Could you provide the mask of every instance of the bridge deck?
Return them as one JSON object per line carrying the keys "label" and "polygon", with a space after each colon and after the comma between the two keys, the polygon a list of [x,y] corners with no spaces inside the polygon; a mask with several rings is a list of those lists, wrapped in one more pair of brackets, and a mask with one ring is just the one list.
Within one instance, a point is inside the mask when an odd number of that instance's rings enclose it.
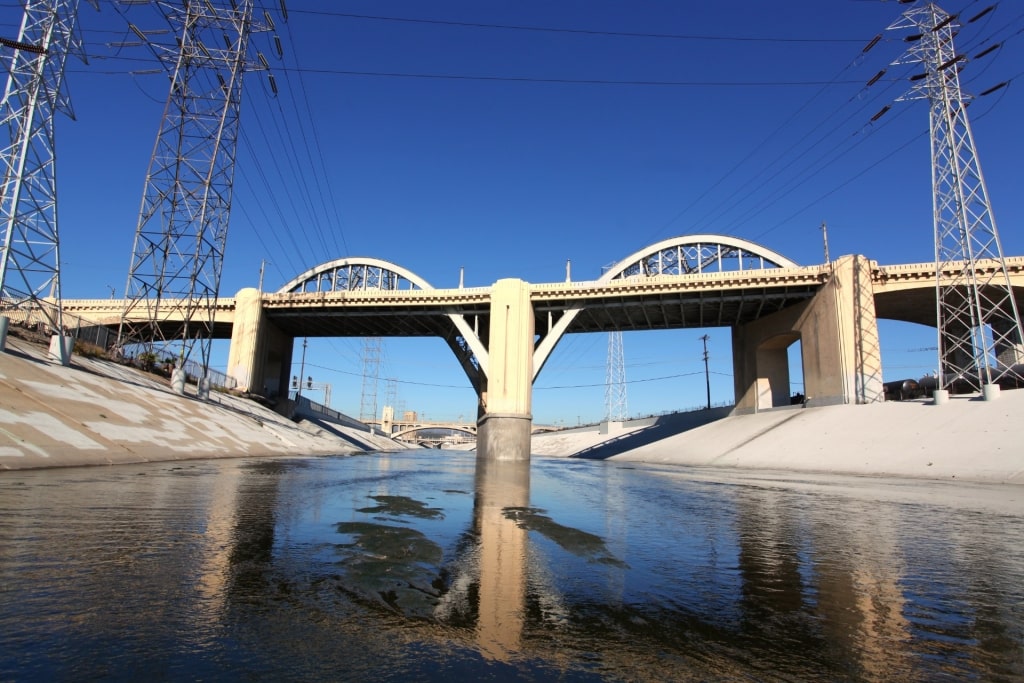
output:
{"label": "bridge deck", "polygon": [[[566,311],[581,306],[584,310],[571,323],[568,332],[585,332],[741,325],[763,315],[809,299],[829,277],[829,265],[807,267],[635,277],[613,280],[535,284],[530,287],[537,331],[545,330]],[[448,314],[463,314],[486,344],[489,326],[491,287],[476,288],[389,290],[371,289],[354,291],[263,294],[262,304],[268,318],[286,333],[294,337],[435,336],[450,339],[459,334]],[[935,263],[876,266],[872,272],[877,317],[935,325]],[[117,300],[64,300],[65,311],[103,325],[117,327],[124,302]],[[230,338],[235,299],[218,299],[215,337]],[[1024,257],[1010,257],[1006,259],[1018,306],[1024,311]],[[180,322],[170,318],[164,324],[169,334]]]}

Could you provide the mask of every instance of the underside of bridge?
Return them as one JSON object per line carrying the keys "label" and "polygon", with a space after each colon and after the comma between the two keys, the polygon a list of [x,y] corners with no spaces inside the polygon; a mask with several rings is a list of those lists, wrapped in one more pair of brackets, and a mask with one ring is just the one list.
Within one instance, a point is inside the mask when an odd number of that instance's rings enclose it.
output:
{"label": "underside of bridge", "polygon": [[[587,305],[568,326],[567,333],[595,332],[717,327],[743,325],[780,310],[806,301],[814,296],[819,286],[802,284],[790,286],[785,285],[724,292],[695,292],[691,294],[652,294],[638,297],[633,294],[608,295],[588,299]],[[579,306],[574,300],[534,297],[535,329],[546,330],[567,311]]]}
{"label": "underside of bridge", "polygon": [[[916,323],[936,328],[936,293],[933,286],[910,289],[902,289],[875,293],[875,305],[878,318]],[[1013,287],[1012,290],[1018,311],[1024,310],[1024,287]],[[984,292],[982,287],[984,295],[991,299],[996,297]]]}
{"label": "underside of bridge", "polygon": [[351,309],[331,311],[325,310],[320,302],[311,302],[309,306],[292,305],[285,309],[267,308],[267,319],[285,333],[293,337],[436,337],[447,338],[457,334],[457,330],[448,313],[459,313],[485,322],[489,317],[489,302],[473,305],[453,306],[445,310],[424,310],[422,306],[405,308],[392,305],[363,305],[356,310]]}
{"label": "underside of bridge", "polygon": [[[566,333],[606,332],[611,329],[622,331],[718,327],[743,325],[791,306],[805,302],[814,296],[818,285],[795,285],[734,292],[700,292],[692,294],[656,294],[640,297],[631,294],[611,295],[591,299],[567,327]],[[267,309],[267,320],[289,337],[436,337],[454,339],[462,335],[449,316],[454,313],[463,316],[476,332],[483,345],[490,348],[491,311],[489,303],[446,307],[442,312],[411,308],[406,310],[392,306],[363,306],[359,310],[327,311],[317,302],[308,306],[294,305],[285,310]],[[579,308],[579,301],[563,298],[534,296],[533,303],[534,328],[542,338],[565,313]]]}

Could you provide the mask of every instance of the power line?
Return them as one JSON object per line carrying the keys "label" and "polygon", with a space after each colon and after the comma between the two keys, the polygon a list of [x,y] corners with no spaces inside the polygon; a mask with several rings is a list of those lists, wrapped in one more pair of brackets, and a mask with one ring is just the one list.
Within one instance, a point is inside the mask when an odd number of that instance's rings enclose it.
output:
{"label": "power line", "polygon": [[[837,81],[809,80],[681,80],[572,78],[491,75],[357,70],[311,67],[279,67],[275,72],[326,75],[424,80],[476,81],[481,82],[542,84],[663,87],[795,87],[843,84],[860,84],[861,80]],[[110,75],[120,75],[128,72],[122,71],[106,71],[89,69],[89,72]],[[113,61],[123,58],[91,55],[90,59]],[[146,63],[153,61],[133,58],[127,61]]]}
{"label": "power line", "polygon": [[803,38],[760,36],[742,36],[633,32],[502,24],[415,18],[345,13],[322,10],[291,10],[297,14],[308,14],[321,16],[427,25],[436,25],[469,28],[478,28],[579,35],[667,40],[732,42],[801,43],[811,44],[832,43],[853,43],[864,42],[862,38]]}

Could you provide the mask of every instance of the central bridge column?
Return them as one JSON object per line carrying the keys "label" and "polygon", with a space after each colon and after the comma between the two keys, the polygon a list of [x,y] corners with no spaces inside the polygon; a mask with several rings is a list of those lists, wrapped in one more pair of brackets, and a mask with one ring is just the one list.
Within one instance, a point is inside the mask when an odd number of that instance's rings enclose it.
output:
{"label": "central bridge column", "polygon": [[478,456],[496,460],[528,460],[530,456],[531,413],[534,341],[535,334],[529,284],[519,279],[501,279],[492,286],[487,375],[487,388],[481,397],[483,414],[478,421],[478,433],[477,446]]}

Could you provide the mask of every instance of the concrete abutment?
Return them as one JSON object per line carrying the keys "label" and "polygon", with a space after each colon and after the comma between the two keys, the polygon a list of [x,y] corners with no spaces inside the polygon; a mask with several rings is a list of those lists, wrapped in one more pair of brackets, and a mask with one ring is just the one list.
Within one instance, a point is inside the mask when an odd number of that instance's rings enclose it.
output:
{"label": "concrete abutment", "polygon": [[881,362],[871,274],[872,262],[862,256],[844,256],[833,263],[829,279],[813,297],[804,303],[784,309],[733,329],[734,377],[737,413],[747,413],[790,404],[788,347],[797,340],[801,342],[804,391],[808,405],[826,405],[881,402],[884,398]]}
{"label": "concrete abutment", "polygon": [[235,317],[232,332],[228,363],[228,374],[235,379],[240,390],[260,394],[268,397],[285,396],[287,391],[294,339],[268,320],[261,304],[262,293],[254,288],[246,288],[237,293],[235,300]]}

